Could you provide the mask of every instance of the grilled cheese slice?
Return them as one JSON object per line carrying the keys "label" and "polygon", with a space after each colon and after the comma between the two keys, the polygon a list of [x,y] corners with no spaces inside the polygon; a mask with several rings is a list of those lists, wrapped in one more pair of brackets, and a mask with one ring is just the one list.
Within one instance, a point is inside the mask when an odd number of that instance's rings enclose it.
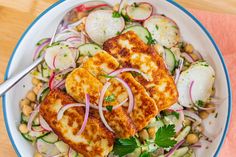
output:
{"label": "grilled cheese slice", "polygon": [[[130,115],[131,118],[137,130],[138,131],[142,129],[146,126],[147,126],[151,119],[155,117],[158,113],[158,110],[155,102],[148,94],[143,86],[135,80],[133,76],[129,73],[122,73],[122,74],[118,76],[120,77],[128,84],[131,89],[134,96],[134,106],[133,110]],[[119,64],[116,59],[106,52],[105,51],[101,51],[99,52],[98,52],[92,57],[85,61],[81,66],[102,82],[106,81],[107,78],[103,75],[107,75],[118,68]],[[109,91],[115,96],[115,97],[119,103],[123,102],[124,100],[128,98],[128,94],[126,90],[121,83],[120,83],[114,79],[110,78],[111,86]],[[127,107],[124,108],[127,110]]]}
{"label": "grilled cheese slice", "polygon": [[59,90],[51,91],[44,101],[41,104],[40,109],[40,113],[52,129],[54,133],[58,135],[59,139],[63,140],[67,144],[76,151],[83,155],[85,157],[103,157],[108,155],[113,149],[114,137],[113,133],[108,130],[103,124],[100,119],[96,115],[94,111],[90,112],[88,120],[85,129],[82,134],[78,136],[77,134],[83,122],[85,111],[84,107],[76,107],[68,109],[64,114],[61,120],[57,121],[57,114],[60,108],[65,105],[69,104],[76,103],[70,96],[63,92]]}
{"label": "grilled cheese slice", "polygon": [[[65,85],[66,87],[67,93],[73,97],[73,98],[79,102],[85,102],[85,96],[84,98],[85,93],[89,94],[90,96],[91,103],[96,104],[98,104],[100,93],[104,85],[91,74],[88,71],[83,68],[78,68],[74,70],[67,76]],[[115,135],[120,138],[128,138],[132,136],[136,133],[136,130],[133,123],[132,122],[126,111],[122,108],[118,108],[109,112],[111,111],[104,111],[104,115],[110,127],[115,131]],[[104,101],[103,104],[104,107],[109,106],[114,106],[118,104],[119,103],[115,100],[111,102],[108,102]],[[109,87],[104,97],[110,96],[111,94]]]}
{"label": "grilled cheese slice", "polygon": [[132,30],[128,32],[123,34],[116,37],[110,39],[105,42],[103,46],[104,50],[106,51],[119,61],[122,67],[130,67],[140,69],[143,73],[147,74],[150,80],[149,81],[145,80],[142,76],[136,76],[135,79],[146,88],[147,91],[150,95],[155,101],[157,105],[159,110],[163,110],[168,108],[172,105],[177,102],[178,94],[176,86],[172,77],[168,72],[166,68],[163,60],[154,49],[143,42]]}

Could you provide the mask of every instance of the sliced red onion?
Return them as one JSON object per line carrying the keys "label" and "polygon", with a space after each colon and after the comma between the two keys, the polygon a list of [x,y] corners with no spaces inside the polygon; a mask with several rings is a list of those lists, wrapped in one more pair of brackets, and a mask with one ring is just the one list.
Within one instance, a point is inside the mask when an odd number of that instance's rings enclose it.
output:
{"label": "sliced red onion", "polygon": [[179,66],[177,70],[176,68],[175,74],[176,72],[175,79],[175,80],[176,85],[179,79],[180,75],[180,74],[182,70],[183,66],[183,62],[184,62],[182,58],[179,60]]}
{"label": "sliced red onion", "polygon": [[102,109],[103,105],[103,102],[105,94],[107,90],[111,84],[110,82],[106,82],[102,89],[99,100],[99,105],[98,103],[99,110],[99,114],[103,123],[107,129],[113,132],[115,132],[113,130],[108,124],[103,114],[103,107]]}
{"label": "sliced red onion", "polygon": [[58,88],[64,85],[65,83],[65,79],[64,79],[60,81],[54,86],[54,88]]}
{"label": "sliced red onion", "polygon": [[140,73],[148,82],[149,80],[148,76],[139,70],[134,68],[122,68],[120,69],[119,69],[110,73],[109,76],[116,76],[121,73],[126,72],[135,72]]}
{"label": "sliced red onion", "polygon": [[203,59],[202,55],[197,51],[195,50],[192,52],[197,55],[199,59]]}
{"label": "sliced red onion", "polygon": [[56,54],[53,58],[53,66],[55,70],[56,68],[56,59],[57,55]]}
{"label": "sliced red onion", "polygon": [[194,104],[195,104],[193,100],[192,94],[192,90],[194,83],[194,81],[192,81],[190,82],[189,93],[190,99],[193,105]]}
{"label": "sliced red onion", "polygon": [[185,116],[189,117],[197,121],[199,124],[203,122],[202,121],[200,117],[195,113],[190,111],[185,110],[183,111]]}
{"label": "sliced red onion", "polygon": [[131,113],[134,107],[134,96],[131,89],[127,83],[123,80],[117,77],[115,79],[123,85],[127,91],[129,98],[128,113]]}
{"label": "sliced red onion", "polygon": [[34,53],[33,59],[35,60],[38,56],[41,50],[47,46],[50,42],[52,40],[49,38],[45,40],[42,44],[38,46]]}
{"label": "sliced red onion", "polygon": [[33,131],[32,129],[32,125],[33,121],[39,112],[40,105],[39,104],[36,108],[31,114],[28,121],[27,125],[27,129],[32,132],[36,132],[38,131]]}
{"label": "sliced red onion", "polygon": [[181,56],[185,58],[188,62],[193,63],[194,61],[194,59],[188,54],[184,52],[184,53],[181,54]]}
{"label": "sliced red onion", "polygon": [[103,4],[99,4],[90,6],[86,6],[86,4],[83,4],[77,7],[76,10],[78,12],[82,12],[87,11],[100,7],[109,6],[109,5],[105,3]]}
{"label": "sliced red onion", "polygon": [[53,72],[50,77],[49,82],[49,88],[52,90],[54,87],[53,83],[54,85],[55,73]]}
{"label": "sliced red onion", "polygon": [[45,83],[39,91],[37,95],[37,99],[38,103],[41,96],[43,91],[48,88],[48,85],[46,84]]}
{"label": "sliced red onion", "polygon": [[64,114],[64,112],[71,108],[76,107],[84,107],[85,105],[84,104],[76,103],[74,104],[69,104],[64,106],[58,111],[57,116],[57,121],[60,121],[62,118]]}
{"label": "sliced red onion", "polygon": [[174,112],[180,113],[179,114],[179,121],[177,125],[176,123],[175,130],[177,132],[179,132],[182,128],[183,127],[184,115],[183,110],[178,110]]}
{"label": "sliced red onion", "polygon": [[46,122],[42,116],[39,116],[40,126],[47,131],[52,131],[51,127],[49,126],[47,122]]}
{"label": "sliced red onion", "polygon": [[165,157],[169,157],[174,154],[174,153],[185,141],[186,140],[182,140],[174,146],[169,152],[169,153],[166,154]]}

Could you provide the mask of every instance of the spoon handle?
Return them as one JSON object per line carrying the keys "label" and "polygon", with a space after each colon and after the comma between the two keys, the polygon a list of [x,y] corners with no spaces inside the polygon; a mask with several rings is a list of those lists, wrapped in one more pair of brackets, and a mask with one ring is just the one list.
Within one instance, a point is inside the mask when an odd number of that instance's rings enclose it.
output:
{"label": "spoon handle", "polygon": [[43,57],[41,57],[36,60],[29,66],[22,71],[18,73],[12,77],[8,79],[4,82],[0,84],[0,96],[1,96],[10,89],[18,82],[26,75],[31,71],[38,65],[43,61]]}

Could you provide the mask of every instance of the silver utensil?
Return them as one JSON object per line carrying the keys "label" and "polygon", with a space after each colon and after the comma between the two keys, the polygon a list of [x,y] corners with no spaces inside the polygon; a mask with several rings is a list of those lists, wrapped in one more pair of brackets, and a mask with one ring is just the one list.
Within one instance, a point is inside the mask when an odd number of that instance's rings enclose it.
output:
{"label": "silver utensil", "polygon": [[[78,22],[79,21],[75,22],[74,23],[73,18],[77,16],[77,12],[79,8],[82,12],[84,8],[85,9],[89,7],[92,8],[97,5],[104,4],[104,2],[100,1],[92,1],[82,4],[79,5],[69,10],[63,17],[52,36],[51,40],[49,44],[50,45],[52,45],[53,42],[57,33],[61,31],[63,28],[74,27]],[[22,71],[18,73],[10,78],[9,78],[4,82],[0,84],[0,96],[1,96],[10,89],[25,76],[35,68],[44,60],[44,56],[41,56],[41,57],[37,59],[30,65]]]}

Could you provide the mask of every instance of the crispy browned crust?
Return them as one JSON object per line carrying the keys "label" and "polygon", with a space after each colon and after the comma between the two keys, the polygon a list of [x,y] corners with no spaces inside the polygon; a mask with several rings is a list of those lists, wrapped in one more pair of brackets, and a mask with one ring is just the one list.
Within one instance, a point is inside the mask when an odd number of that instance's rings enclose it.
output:
{"label": "crispy browned crust", "polygon": [[[157,105],[159,110],[163,110],[170,107],[172,105],[177,102],[178,94],[176,86],[172,77],[166,68],[163,60],[155,50],[155,49],[147,45],[146,45],[134,32],[130,31],[128,32],[110,39],[105,42],[102,48],[109,53],[118,60],[122,67],[130,67],[139,69],[145,73],[146,73],[151,77],[151,81],[146,81],[141,75],[134,78],[142,84],[150,95],[155,101]],[[144,70],[142,68],[144,66],[149,68]],[[133,57],[138,56],[140,57]]]}
{"label": "crispy browned crust", "polygon": [[[78,68],[74,70],[67,76],[66,83],[66,87],[67,93],[73,97],[76,101],[81,102],[85,102],[84,97],[85,93],[89,94],[91,97],[91,103],[96,104],[98,104],[98,101],[100,97],[100,93],[102,89],[103,85],[102,83],[86,70],[83,68]],[[135,135],[136,131],[135,127],[127,113],[123,108],[118,108],[118,109],[111,111],[113,112],[106,111],[105,110],[104,115],[110,127],[115,131],[115,135],[119,138],[128,138],[134,135]],[[114,106],[118,104],[117,100],[109,103],[104,101],[103,106]],[[109,90],[106,93],[105,97],[111,95],[111,91],[110,93]]]}
{"label": "crispy browned crust", "polygon": [[[81,154],[86,157],[100,157],[107,156],[110,151],[112,150],[114,141],[114,137],[113,133],[108,130],[103,124],[99,118],[97,118],[96,111],[91,110],[87,124],[84,131],[80,136],[76,135],[80,128],[82,124],[84,116],[84,107],[77,107],[67,110],[64,114],[63,118],[59,121],[57,121],[57,112],[62,106],[67,104],[76,103],[70,96],[63,92],[59,90],[51,91],[44,101],[41,104],[40,109],[40,113],[52,129],[58,136],[62,140],[66,143],[72,148]],[[78,141],[82,139],[85,141]]]}

